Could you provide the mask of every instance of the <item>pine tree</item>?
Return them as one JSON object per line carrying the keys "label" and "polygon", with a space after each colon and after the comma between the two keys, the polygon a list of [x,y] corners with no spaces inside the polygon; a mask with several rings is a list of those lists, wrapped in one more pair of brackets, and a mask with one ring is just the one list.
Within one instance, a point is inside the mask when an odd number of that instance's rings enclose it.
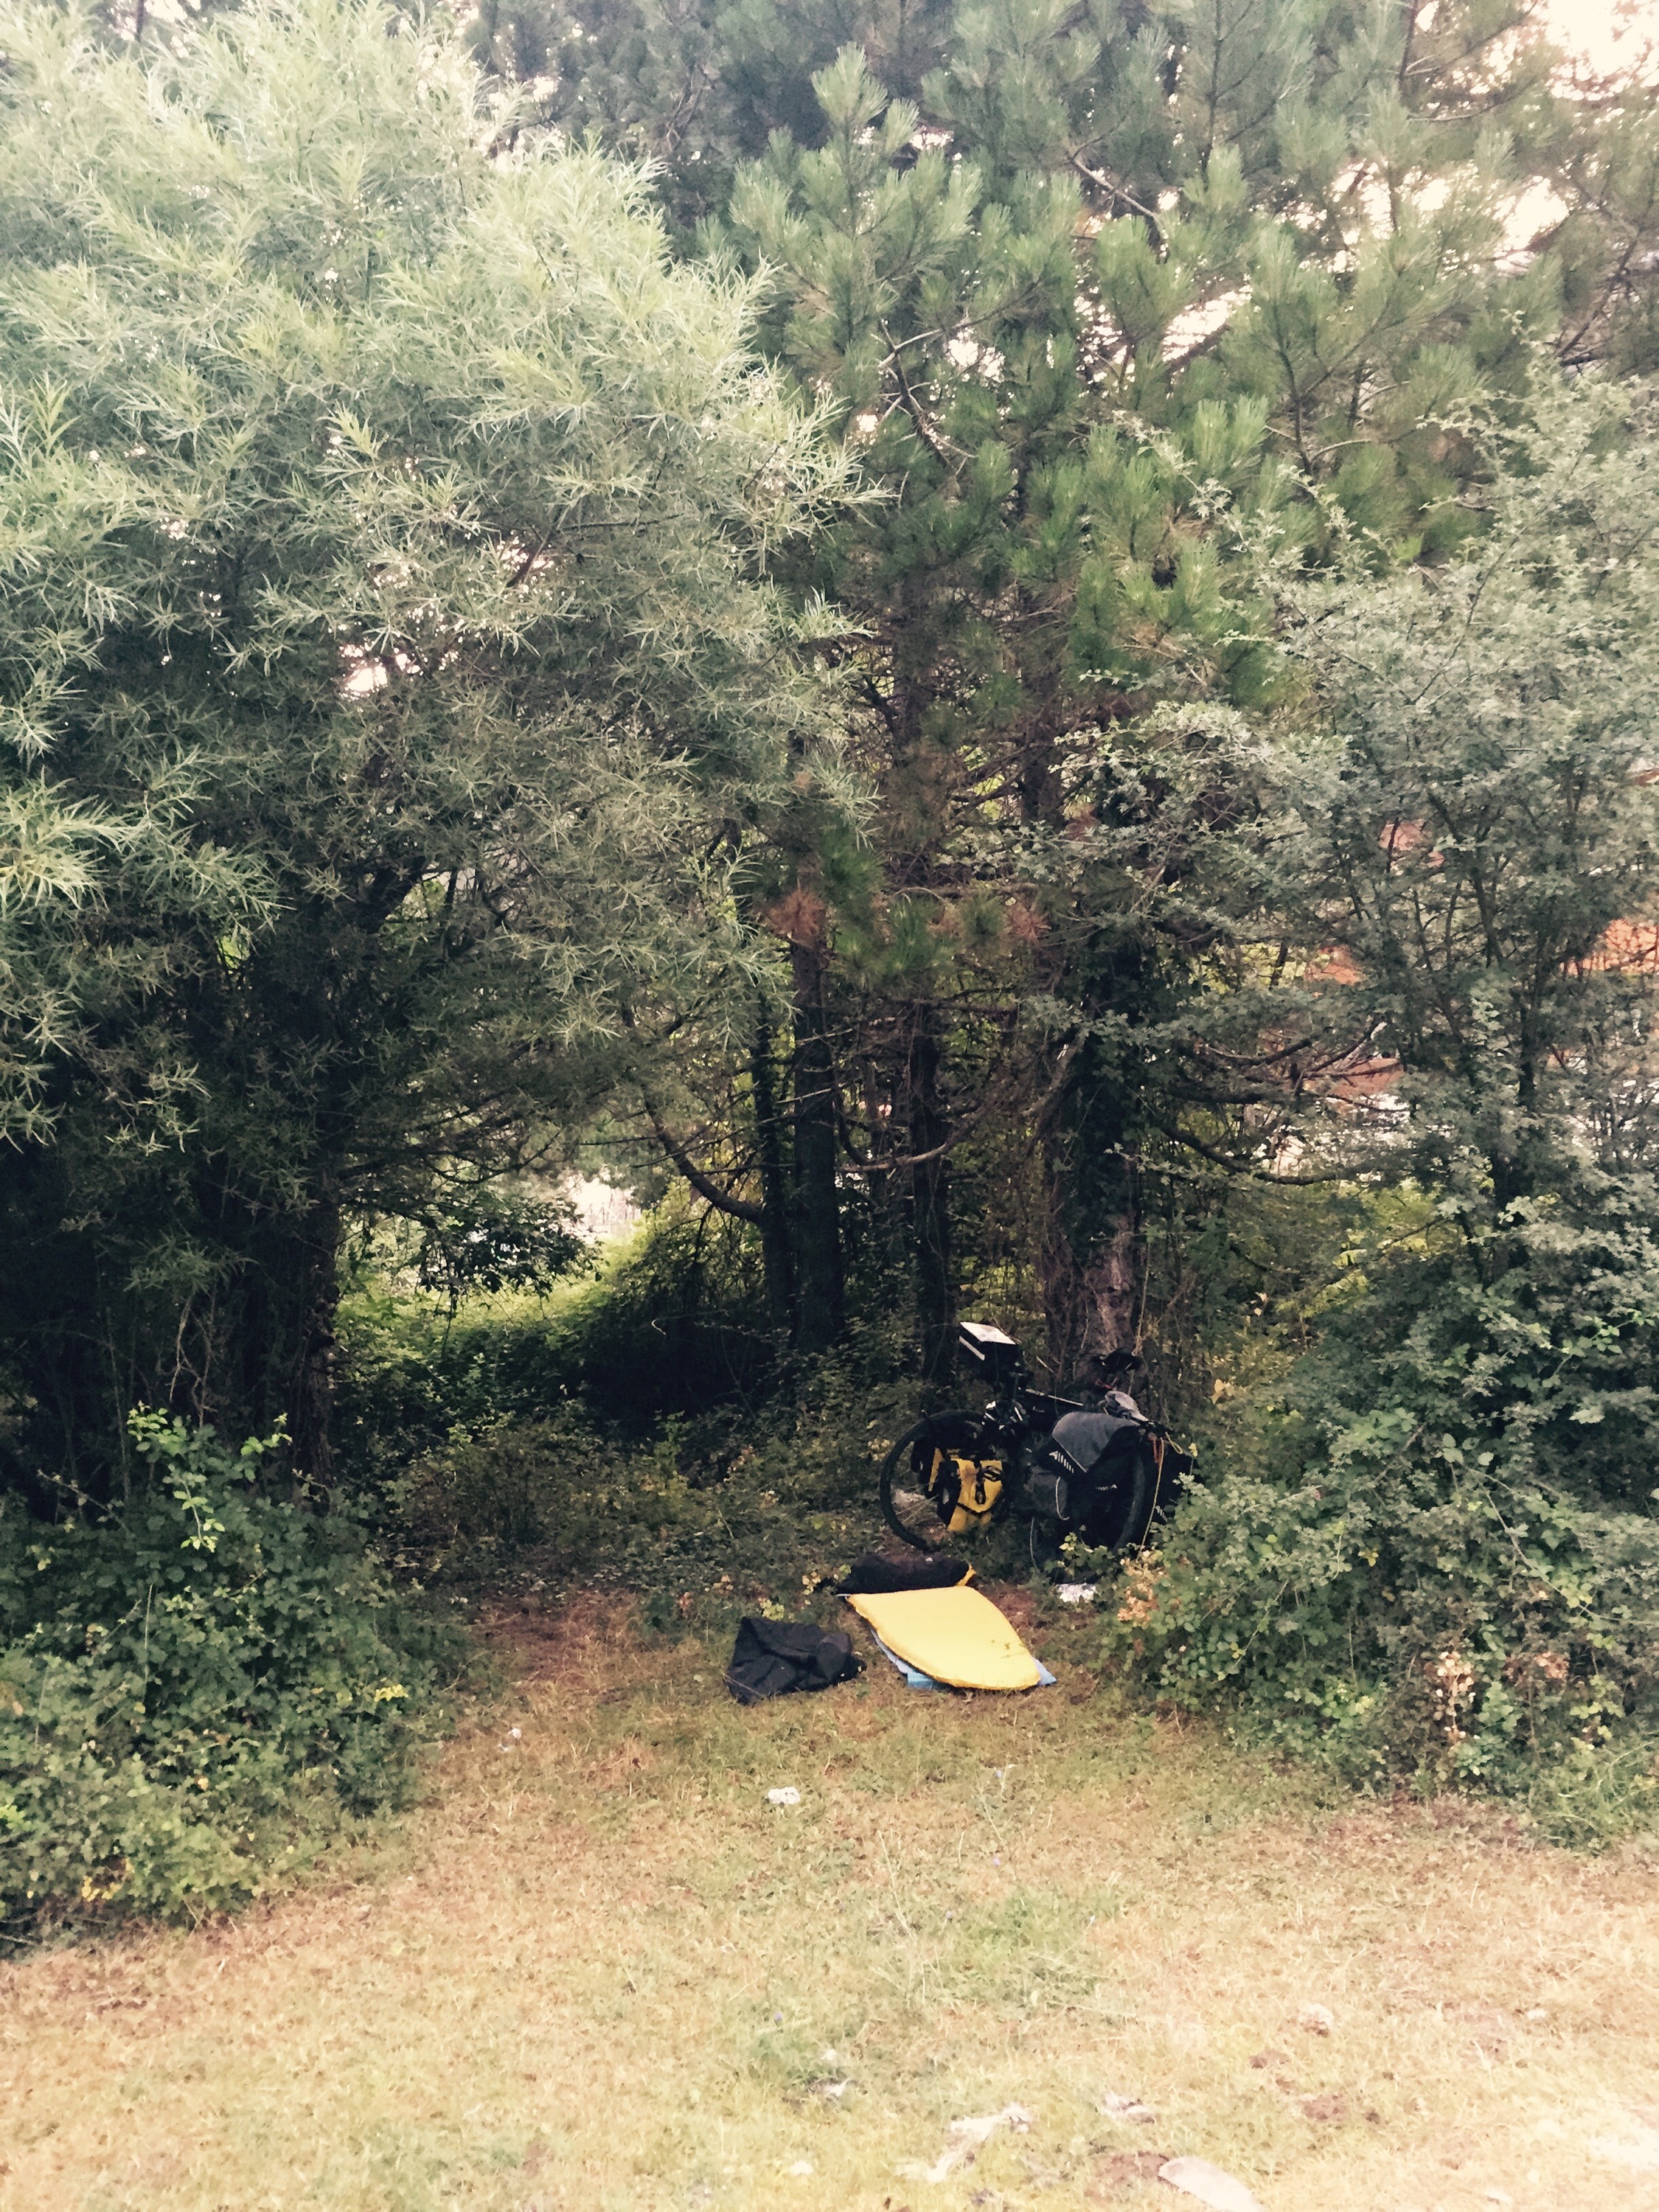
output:
{"label": "pine tree", "polygon": [[[884,501],[824,536],[797,586],[844,608],[862,643],[846,654],[860,757],[878,792],[882,880],[844,883],[819,858],[807,888],[829,903],[827,975],[853,1152],[909,1184],[909,1213],[927,1367],[949,1355],[951,1164],[998,1070],[1000,1113],[1024,1111],[1045,1158],[1044,1297],[1057,1364],[1089,1334],[1133,1326],[1124,1291],[1134,1271],[1137,1165],[1233,1107],[1228,1089],[1181,1049],[1182,1006],[1215,982],[1218,921],[1201,876],[1212,844],[1148,817],[1133,734],[1158,701],[1218,699],[1247,707],[1273,697],[1276,659],[1253,583],[1265,543],[1318,563],[1335,532],[1371,532],[1385,561],[1440,560],[1472,519],[1458,493],[1481,465],[1470,424],[1488,410],[1525,410],[1539,347],[1630,368],[1650,357],[1659,123],[1637,88],[1564,87],[1527,0],[1202,0],[1191,9],[985,0],[929,24],[933,68],[915,69],[905,17],[872,9],[812,83],[813,47],[785,10],[699,16],[695,113],[589,63],[587,38],[559,47],[555,106],[668,152],[670,200],[702,215],[701,250],[780,272],[769,348],[837,409],[846,448]],[[1189,826],[1233,805],[1223,748]],[[594,11],[596,57],[646,17]],[[1513,234],[1516,206],[1553,210],[1536,240]],[[723,209],[717,191],[681,198],[691,174],[734,179]],[[1010,1033],[1024,1037],[1023,1080],[1009,1090]]]}
{"label": "pine tree", "polygon": [[1650,1172],[1649,1036],[1656,973],[1653,902],[1659,808],[1651,780],[1650,734],[1659,702],[1659,656],[1652,644],[1659,588],[1659,456],[1653,405],[1595,379],[1554,399],[1495,457],[1492,483],[1473,495],[1488,526],[1450,563],[1379,580],[1356,547],[1332,576],[1288,584],[1291,648],[1313,679],[1308,709],[1274,748],[1278,873],[1268,887],[1273,914],[1351,980],[1314,993],[1313,1019],[1365,1034],[1395,1067],[1424,1148],[1423,1187],[1456,1184],[1461,1212],[1484,1229],[1530,1206],[1578,1199],[1586,1171]]}

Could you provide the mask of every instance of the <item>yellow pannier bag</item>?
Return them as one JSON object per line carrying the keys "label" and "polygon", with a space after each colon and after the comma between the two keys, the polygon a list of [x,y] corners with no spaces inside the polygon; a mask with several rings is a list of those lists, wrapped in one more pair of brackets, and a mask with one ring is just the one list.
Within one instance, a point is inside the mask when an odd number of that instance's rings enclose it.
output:
{"label": "yellow pannier bag", "polygon": [[947,1523],[949,1533],[957,1534],[984,1526],[1002,1492],[1002,1464],[999,1462],[980,1462],[941,1453],[936,1456],[951,1463],[960,1493]]}

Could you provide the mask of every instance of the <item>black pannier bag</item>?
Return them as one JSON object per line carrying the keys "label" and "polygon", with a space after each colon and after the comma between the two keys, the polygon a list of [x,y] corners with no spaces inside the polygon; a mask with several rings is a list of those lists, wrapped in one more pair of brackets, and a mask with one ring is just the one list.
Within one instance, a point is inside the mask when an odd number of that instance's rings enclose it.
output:
{"label": "black pannier bag", "polygon": [[835,1589],[842,1595],[895,1594],[915,1589],[955,1587],[968,1578],[972,1571],[968,1563],[945,1553],[912,1553],[901,1559],[885,1552],[872,1550],[862,1554]]}
{"label": "black pannier bag", "polygon": [[1073,1410],[1063,1415],[1034,1458],[1026,1483],[1027,1498],[1036,1510],[1062,1523],[1091,1545],[1121,1547],[1143,1542],[1152,1519],[1168,1508],[1161,1496],[1159,1455],[1145,1422],[1109,1408]]}

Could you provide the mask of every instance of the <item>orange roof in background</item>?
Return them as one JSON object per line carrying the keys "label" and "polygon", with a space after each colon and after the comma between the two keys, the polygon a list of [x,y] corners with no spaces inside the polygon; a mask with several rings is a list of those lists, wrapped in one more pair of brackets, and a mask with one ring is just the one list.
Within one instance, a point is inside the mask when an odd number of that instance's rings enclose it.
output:
{"label": "orange roof in background", "polygon": [[1328,982],[1346,986],[1356,984],[1362,980],[1362,972],[1349,951],[1344,947],[1328,945],[1323,947],[1304,971],[1304,980],[1311,983]]}
{"label": "orange roof in background", "polygon": [[[1580,964],[1580,972],[1617,972],[1659,975],[1659,922],[1620,920],[1609,926],[1588,958]],[[1362,981],[1362,971],[1348,949],[1336,945],[1323,946],[1304,971],[1308,982],[1351,986]]]}
{"label": "orange roof in background", "polygon": [[1586,970],[1659,974],[1659,923],[1626,921],[1615,921],[1606,930],[1597,946],[1582,967]]}

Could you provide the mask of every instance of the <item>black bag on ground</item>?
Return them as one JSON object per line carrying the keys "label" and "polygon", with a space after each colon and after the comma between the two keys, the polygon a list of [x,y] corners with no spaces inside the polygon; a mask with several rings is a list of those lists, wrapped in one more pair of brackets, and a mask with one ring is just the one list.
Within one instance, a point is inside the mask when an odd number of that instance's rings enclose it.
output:
{"label": "black bag on ground", "polygon": [[862,1665],[846,1633],[823,1630],[812,1622],[790,1623],[747,1616],[741,1620],[726,1678],[731,1695],[745,1705],[802,1690],[822,1690],[862,1671]]}
{"label": "black bag on ground", "polygon": [[968,1563],[943,1553],[912,1553],[902,1560],[874,1548],[860,1557],[836,1587],[841,1594],[891,1594],[917,1589],[955,1587],[965,1580],[971,1571]]}

